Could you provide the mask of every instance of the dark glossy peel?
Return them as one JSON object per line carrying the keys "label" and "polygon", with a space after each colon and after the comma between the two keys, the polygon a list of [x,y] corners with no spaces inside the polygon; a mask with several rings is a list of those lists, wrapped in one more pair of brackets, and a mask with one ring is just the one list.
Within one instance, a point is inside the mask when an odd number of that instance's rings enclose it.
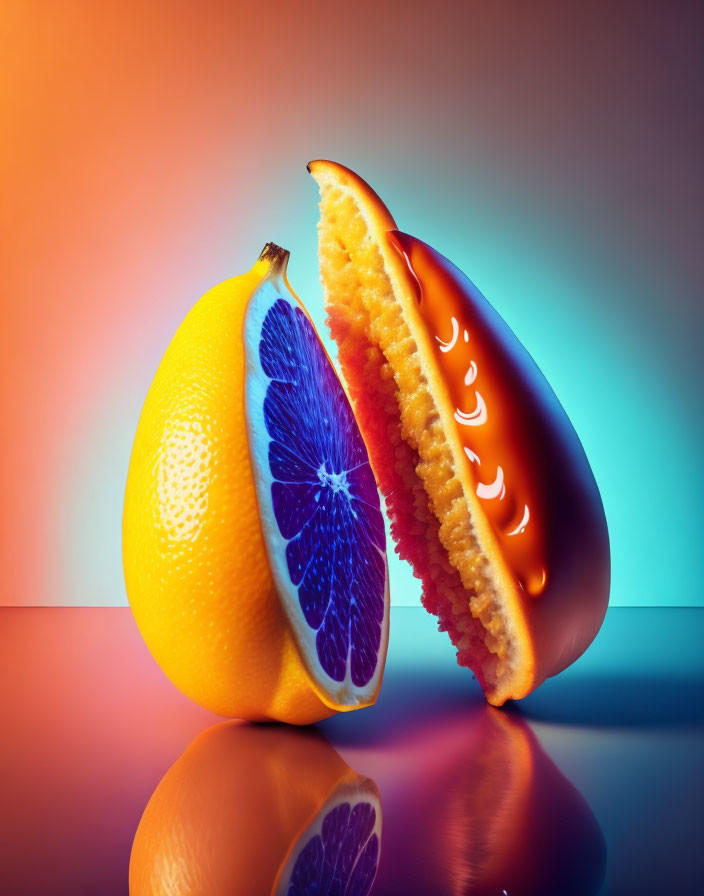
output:
{"label": "dark glossy peel", "polygon": [[[449,261],[421,240],[394,230],[388,238],[404,259],[417,294],[419,311],[435,347],[435,359],[460,418],[483,409],[484,423],[466,425],[456,420],[457,433],[464,447],[478,460],[466,458],[476,487],[503,480],[503,497],[478,498],[503,557],[514,576],[534,643],[541,645],[536,654],[536,683],[563,670],[585,650],[600,628],[607,607],[610,583],[610,557],[607,527],[599,491],[579,438],[550,385],[517,337],[470,280]],[[521,529],[526,507],[530,517]]]}

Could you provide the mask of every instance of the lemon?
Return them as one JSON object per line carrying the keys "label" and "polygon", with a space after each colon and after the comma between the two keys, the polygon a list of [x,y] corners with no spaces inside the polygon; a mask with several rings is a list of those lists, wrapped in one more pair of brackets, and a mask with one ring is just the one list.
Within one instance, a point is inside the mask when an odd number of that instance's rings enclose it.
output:
{"label": "lemon", "polygon": [[[336,401],[350,404],[319,341],[306,343],[304,357],[291,359],[291,345],[261,346],[267,309],[281,301],[293,310],[302,308],[285,281],[287,253],[269,244],[250,271],[218,285],[203,296],[186,316],[164,355],[147,396],[138,425],[128,473],[123,518],[123,560],[127,592],[137,625],[151,652],[170,680],[191,699],[216,713],[254,720],[275,719],[305,725],[339,711],[375,701],[383,670],[388,629],[388,579],[383,544],[372,544],[383,564],[382,579],[354,576],[358,586],[342,598],[335,590],[341,567],[354,570],[361,535],[349,545],[338,533],[329,544],[314,545],[306,562],[318,574],[314,584],[329,601],[323,619],[318,611],[311,623],[306,590],[311,574],[298,581],[287,565],[288,552],[302,551],[317,531],[307,519],[294,531],[280,520],[298,507],[270,467],[270,458],[291,434],[300,442],[293,423],[270,420],[262,410],[272,383],[256,363],[265,349],[302,368],[304,374],[323,358],[333,376]],[[304,445],[308,485],[318,489],[315,506],[339,514],[341,500],[355,514],[353,488],[340,496],[340,478],[359,473],[325,466]],[[365,628],[375,623],[376,651],[372,670],[361,687],[352,681],[361,656],[353,622],[361,603],[358,592],[374,607],[363,618]],[[328,635],[338,617],[348,620],[346,636],[331,667]],[[349,442],[349,416],[327,422],[332,443]],[[369,468],[364,443],[355,427],[353,441],[366,473]],[[381,519],[376,485],[372,497],[367,486],[364,496]],[[327,569],[319,557],[331,552],[340,560]],[[278,497],[276,507],[267,506],[273,489]],[[299,392],[304,395],[307,381],[301,375]],[[259,446],[255,456],[250,448],[253,437]],[[303,325],[315,333],[306,314]],[[247,319],[250,344],[244,339]]]}

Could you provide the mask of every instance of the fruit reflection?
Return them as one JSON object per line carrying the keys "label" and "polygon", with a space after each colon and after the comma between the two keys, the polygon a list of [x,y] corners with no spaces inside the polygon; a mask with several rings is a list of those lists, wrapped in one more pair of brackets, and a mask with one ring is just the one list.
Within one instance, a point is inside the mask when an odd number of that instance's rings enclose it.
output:
{"label": "fruit reflection", "polygon": [[484,707],[469,718],[435,726],[433,731],[415,738],[404,746],[393,778],[377,777],[383,794],[385,815],[385,848],[374,893],[432,894],[436,896],[552,896],[593,896],[598,892],[605,870],[605,842],[597,822],[583,798],[545,754],[528,725],[514,712]]}
{"label": "fruit reflection", "polygon": [[381,822],[380,799],[375,783],[356,774],[316,730],[256,726],[232,722],[214,726],[198,736],[162,779],[146,807],[135,836],[130,860],[129,885],[131,896],[269,896],[336,892],[364,896],[370,892],[376,873],[379,856]]}

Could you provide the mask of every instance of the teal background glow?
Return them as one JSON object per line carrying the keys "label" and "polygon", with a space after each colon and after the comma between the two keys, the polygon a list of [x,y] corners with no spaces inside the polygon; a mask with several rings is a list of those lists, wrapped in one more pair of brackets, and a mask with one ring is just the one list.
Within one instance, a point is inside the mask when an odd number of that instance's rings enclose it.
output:
{"label": "teal background glow", "polygon": [[[316,258],[317,193],[304,168],[309,158],[330,157],[356,169],[381,194],[401,228],[427,241],[463,269],[491,301],[537,361],[575,425],[601,489],[610,530],[613,566],[612,605],[703,605],[701,438],[704,434],[702,390],[704,146],[702,15],[696,4],[606,3],[361,3],[348,9],[327,3],[285,4],[163,3],[123,5],[124,31],[80,2],[43,45],[24,50],[47,59],[71,38],[100,49],[100,71],[90,59],[61,107],[69,118],[95,84],[105,84],[105,102],[85,105],[91,138],[73,148],[62,145],[62,129],[41,136],[46,153],[17,157],[13,175],[71,185],[65,220],[45,198],[28,208],[23,259],[47,277],[26,287],[23,301],[55,342],[32,394],[37,417],[54,415],[42,431],[7,429],[17,457],[3,489],[12,496],[16,478],[39,484],[22,526],[7,524],[8,603],[115,605],[126,603],[120,559],[120,516],[129,452],[144,395],[169,339],[192,303],[214,283],[248,269],[267,240],[291,249],[290,279],[321,331],[325,330]],[[418,604],[420,589],[407,568],[391,558],[392,602]],[[36,231],[47,219],[67,263],[53,267],[36,254]],[[69,301],[75,308],[71,346],[60,335]],[[65,70],[45,64],[47,85]],[[35,339],[29,324],[11,338]],[[84,156],[92,166],[89,181],[81,174]],[[19,383],[20,367],[6,371]]]}

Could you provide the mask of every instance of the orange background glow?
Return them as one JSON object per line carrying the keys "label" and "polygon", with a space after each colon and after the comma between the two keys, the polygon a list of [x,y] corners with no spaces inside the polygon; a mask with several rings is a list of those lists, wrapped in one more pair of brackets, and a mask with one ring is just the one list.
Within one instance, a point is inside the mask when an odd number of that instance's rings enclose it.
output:
{"label": "orange background glow", "polygon": [[[701,255],[696,225],[704,206],[701,175],[702,123],[695,26],[684,14],[668,18],[638,4],[450,3],[213,2],[8,0],[2,7],[0,175],[2,186],[0,373],[2,434],[0,562],[5,584],[0,602],[11,604],[124,604],[120,557],[120,514],[130,447],[144,395],[169,338],[192,303],[214,283],[248,269],[266,241],[273,240],[292,250],[290,277],[321,329],[323,317],[316,265],[316,192],[304,169],[309,158],[332,157],[357,169],[383,194],[401,227],[438,247],[476,281],[534,355],[576,425],[603,493],[614,548],[614,603],[700,602],[704,558],[690,549],[702,485],[698,453],[704,424],[695,386],[701,376]],[[657,580],[637,582],[637,573],[657,554],[679,570],[677,594],[664,596]],[[396,560],[391,570],[394,601],[416,604],[419,588]],[[668,518],[668,533],[633,524],[633,520]],[[653,464],[653,413],[657,415],[657,454],[677,464]]]}

